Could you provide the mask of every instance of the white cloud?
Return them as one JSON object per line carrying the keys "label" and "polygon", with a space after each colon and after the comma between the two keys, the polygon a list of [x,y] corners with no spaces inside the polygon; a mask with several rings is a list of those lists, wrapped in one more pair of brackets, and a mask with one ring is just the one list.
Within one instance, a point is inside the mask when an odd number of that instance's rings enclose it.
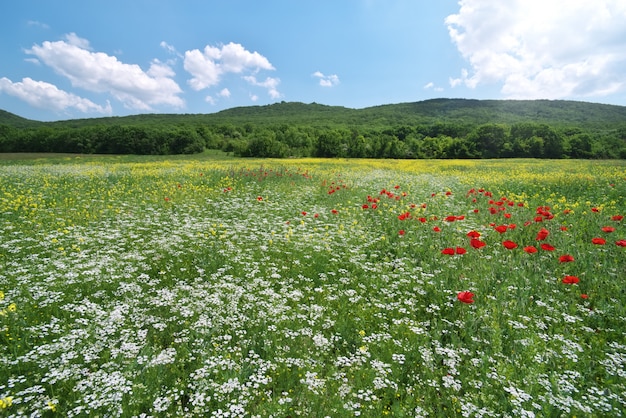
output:
{"label": "white cloud", "polygon": [[84,113],[95,112],[105,114],[112,114],[112,109],[108,102],[106,107],[98,105],[87,99],[75,95],[59,89],[55,85],[45,82],[32,80],[31,78],[25,78],[20,82],[13,82],[9,79],[4,77],[0,79],[0,91],[15,97],[26,102],[32,106],[44,109],[50,109],[58,112],[67,110],[72,108]]}
{"label": "white cloud", "polygon": [[338,76],[334,74],[328,76],[319,71],[317,71],[312,74],[312,76],[318,78],[319,80],[319,85],[323,87],[332,87],[338,85],[340,81]]}
{"label": "white cloud", "polygon": [[39,27],[43,29],[49,29],[49,25],[38,21],[30,20],[26,22],[28,26],[32,26]]}
{"label": "white cloud", "polygon": [[226,74],[235,74],[248,73],[255,74],[262,70],[275,70],[269,60],[257,52],[251,52],[245,49],[242,45],[231,42],[218,48],[208,45],[201,51],[196,49],[185,52],[184,63],[185,70],[189,72],[192,77],[188,82],[193,89],[198,91],[218,85]]}
{"label": "white cloud", "polygon": [[263,81],[258,81],[255,76],[244,76],[243,78],[252,85],[262,87],[267,89],[269,96],[273,99],[277,99],[281,97],[281,95],[277,89],[278,84],[280,83],[280,79],[276,78],[268,77]]}
{"label": "white cloud", "polygon": [[502,83],[502,94],[512,98],[546,98],[551,99],[610,95],[626,88],[624,69],[626,62],[626,4],[623,0],[550,0],[512,0],[504,2],[500,0],[459,0],[460,8],[458,13],[447,17],[446,21],[451,39],[471,67],[470,71],[465,70],[460,77],[449,79],[452,87],[463,84],[472,89],[481,84]]}
{"label": "white cloud", "polygon": [[218,93],[218,96],[228,98],[231,96],[229,89],[225,88]]}
{"label": "white cloud", "polygon": [[27,53],[35,56],[42,62],[52,68],[59,74],[69,79],[73,86],[100,93],[107,92],[130,109],[150,110],[157,105],[167,105],[179,108],[184,106],[184,101],[178,96],[182,91],[178,85],[173,79],[174,73],[167,65],[155,60],[148,71],[144,71],[137,65],[120,62],[115,56],[111,56],[101,52],[90,52],[89,42],[73,34],[66,35],[67,41],[50,42],[46,41],[39,45],[34,45]]}
{"label": "white cloud", "polygon": [[443,90],[443,88],[439,87],[438,87],[433,83],[435,82],[430,82],[423,86],[423,88],[426,90],[432,90],[438,92],[444,91]]}

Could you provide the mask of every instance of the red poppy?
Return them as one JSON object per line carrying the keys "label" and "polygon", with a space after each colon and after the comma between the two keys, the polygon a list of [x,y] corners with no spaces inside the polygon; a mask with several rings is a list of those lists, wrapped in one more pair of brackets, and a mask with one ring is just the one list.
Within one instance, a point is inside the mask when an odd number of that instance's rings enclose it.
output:
{"label": "red poppy", "polygon": [[527,253],[531,254],[532,253],[536,253],[538,251],[536,247],[532,246],[527,246],[522,249]]}
{"label": "red poppy", "polygon": [[436,225],[433,229],[434,232],[441,232],[441,229],[437,226]]}
{"label": "red poppy", "polygon": [[586,294],[582,294],[579,296],[583,299],[587,299],[590,297]]}
{"label": "red poppy", "polygon": [[461,255],[466,253],[467,252],[465,248],[461,247],[456,247],[455,252],[457,253],[455,254]]}
{"label": "red poppy", "polygon": [[453,195],[452,194],[452,192],[450,191],[448,191],[444,194],[447,196]]}
{"label": "red poppy", "polygon": [[569,275],[567,275],[562,279],[562,283],[567,284],[576,284],[580,281],[578,277]]}
{"label": "red poppy", "polygon": [[610,218],[614,221],[620,221],[624,218],[623,217],[622,215],[615,215]]}
{"label": "red poppy", "polygon": [[622,240],[617,241],[614,243],[618,246],[622,247],[626,247],[626,239],[622,239]]}
{"label": "red poppy", "polygon": [[264,199],[260,196],[258,196],[257,199],[257,201],[261,201]]}
{"label": "red poppy", "polygon": [[403,230],[399,230],[399,232],[398,232],[400,236],[401,236],[405,235],[405,231]]}
{"label": "red poppy", "polygon": [[301,212],[302,216],[306,216],[307,214],[307,212],[305,211],[303,211]]}
{"label": "red poppy", "polygon": [[574,257],[568,254],[564,254],[566,255],[561,255],[559,258],[559,262],[562,263],[568,262],[572,262],[574,261]]}
{"label": "red poppy", "polygon": [[515,224],[509,224],[508,227],[510,229],[514,229],[518,226]]}
{"label": "red poppy", "polygon": [[543,228],[541,228],[536,237],[536,240],[539,241],[545,240],[548,236],[549,235],[549,231],[547,229]]}
{"label": "red poppy", "polygon": [[615,228],[610,226],[605,226],[601,228],[602,231],[606,233],[610,233],[615,231]]}
{"label": "red poppy", "polygon": [[592,207],[591,210],[593,212],[598,212],[601,210],[596,207]]}
{"label": "red poppy", "polygon": [[555,249],[555,247],[549,244],[545,243],[544,243],[542,244],[541,245],[541,249],[547,251],[554,251]]}
{"label": "red poppy", "polygon": [[336,209],[332,209],[331,212],[331,213],[336,215],[337,213],[338,215],[338,211]]}
{"label": "red poppy", "polygon": [[562,231],[566,231],[569,229],[565,226],[561,226],[560,229]]}
{"label": "red poppy", "polygon": [[475,238],[473,238],[470,240],[470,244],[473,248],[478,249],[482,248],[482,247],[486,246],[486,244],[485,242]]}
{"label": "red poppy", "polygon": [[367,210],[365,209],[369,209],[369,205],[365,204],[363,204],[362,207],[362,209]]}
{"label": "red poppy", "polygon": [[596,245],[604,245],[606,244],[606,240],[604,238],[596,237],[592,239],[591,242]]}
{"label": "red poppy", "polygon": [[470,231],[465,235],[471,238],[479,238],[481,235],[481,233],[474,230]]}
{"label": "red poppy", "polygon": [[441,253],[445,255],[454,255],[455,253],[455,249],[453,248],[446,248],[442,250]]}
{"label": "red poppy", "polygon": [[411,216],[412,215],[408,212],[407,212],[400,214],[398,217],[399,220],[403,221],[410,218]]}
{"label": "red poppy", "polygon": [[518,246],[515,242],[508,240],[504,241],[502,243],[505,248],[511,250],[517,248]]}
{"label": "red poppy", "polygon": [[448,222],[453,222],[457,220],[456,216],[450,215],[452,216],[447,216],[447,217],[443,219]]}
{"label": "red poppy", "polygon": [[427,221],[428,220],[424,217],[420,217],[418,220],[422,223],[426,223]]}
{"label": "red poppy", "polygon": [[314,215],[314,218],[318,218],[319,216],[318,212],[317,214],[316,212]]}
{"label": "red poppy", "polygon": [[457,294],[457,298],[460,302],[468,304],[470,304],[474,303],[473,297],[475,296],[474,293],[467,291],[462,291]]}
{"label": "red poppy", "polygon": [[496,226],[494,229],[501,234],[507,231],[508,229],[509,228],[505,225],[498,225],[500,226]]}

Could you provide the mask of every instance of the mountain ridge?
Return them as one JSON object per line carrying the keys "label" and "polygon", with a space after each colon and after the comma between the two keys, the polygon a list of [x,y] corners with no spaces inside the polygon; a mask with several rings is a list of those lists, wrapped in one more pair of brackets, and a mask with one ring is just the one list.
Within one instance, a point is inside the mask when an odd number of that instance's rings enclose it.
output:
{"label": "mountain ridge", "polygon": [[405,124],[429,124],[447,122],[469,124],[535,122],[560,126],[571,125],[584,127],[607,128],[607,125],[626,125],[626,106],[564,100],[501,100],[455,99],[440,98],[421,101],[378,105],[359,109],[315,103],[291,102],[278,102],[273,104],[235,107],[213,113],[191,114],[181,114],[156,113],[64,120],[45,122],[27,119],[0,109],[0,123],[18,128],[49,126],[75,126],[120,124],[125,125],[163,123],[186,124],[237,123],[277,124],[290,123],[320,125],[338,124],[349,125],[395,126]]}

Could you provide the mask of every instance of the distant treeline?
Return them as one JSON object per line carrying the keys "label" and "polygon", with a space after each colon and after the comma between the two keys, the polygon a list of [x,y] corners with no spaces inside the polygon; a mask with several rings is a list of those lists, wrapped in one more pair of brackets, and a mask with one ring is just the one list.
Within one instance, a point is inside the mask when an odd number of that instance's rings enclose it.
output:
{"label": "distant treeline", "polygon": [[218,149],[245,157],[335,157],[358,158],[505,158],[512,157],[555,158],[626,158],[626,128],[603,131],[587,131],[581,128],[566,127],[554,128],[546,124],[527,122],[521,122],[510,125],[491,123],[476,126],[453,123],[437,123],[426,125],[403,125],[387,128],[290,125],[286,124],[268,125],[236,124],[192,124],[169,127],[162,125],[94,125],[73,127],[49,125],[23,128],[0,124],[0,152],[52,152],[98,154],[191,154],[201,152],[205,149]]}

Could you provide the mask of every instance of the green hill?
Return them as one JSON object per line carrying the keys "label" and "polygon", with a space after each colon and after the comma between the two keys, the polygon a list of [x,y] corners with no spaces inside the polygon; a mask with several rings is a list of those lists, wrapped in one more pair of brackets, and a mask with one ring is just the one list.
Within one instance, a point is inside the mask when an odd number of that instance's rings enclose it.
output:
{"label": "green hill", "polygon": [[199,152],[206,148],[222,150],[244,156],[271,157],[298,156],[404,158],[487,158],[510,157],[559,158],[626,158],[626,107],[577,101],[433,99],[419,102],[390,104],[358,109],[312,103],[282,102],[269,105],[238,107],[208,114],[143,114],[127,116],[65,120],[52,122],[31,121],[0,110],[0,152],[62,152],[136,154],[170,154]]}
{"label": "green hill", "polygon": [[222,123],[266,125],[285,124],[324,126],[335,125],[349,126],[354,125],[377,127],[413,124],[458,123],[473,125],[489,123],[499,123],[510,124],[522,122],[544,123],[553,126],[574,126],[582,128],[604,128],[626,125],[626,106],[619,106],[584,102],[555,100],[481,100],[459,99],[434,99],[418,102],[381,105],[360,109],[354,109],[338,106],[330,106],[314,103],[308,104],[297,102],[282,102],[269,105],[237,107],[210,114],[143,114],[121,117],[111,117],[79,119],[51,122],[39,122],[25,119],[0,109],[0,123],[15,127],[52,126],[81,127],[89,125],[117,125],[204,124]]}

